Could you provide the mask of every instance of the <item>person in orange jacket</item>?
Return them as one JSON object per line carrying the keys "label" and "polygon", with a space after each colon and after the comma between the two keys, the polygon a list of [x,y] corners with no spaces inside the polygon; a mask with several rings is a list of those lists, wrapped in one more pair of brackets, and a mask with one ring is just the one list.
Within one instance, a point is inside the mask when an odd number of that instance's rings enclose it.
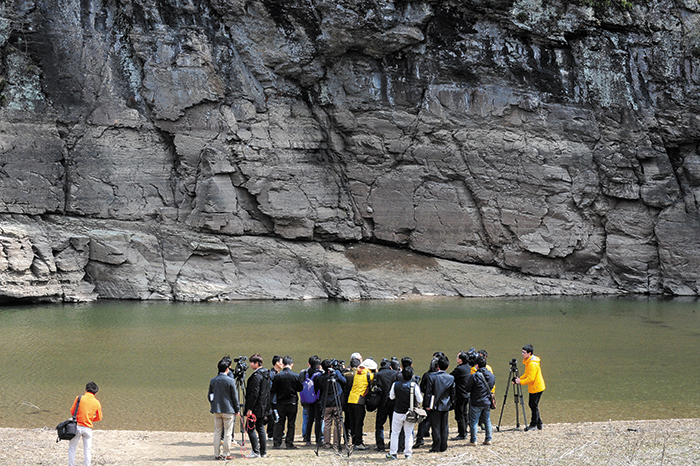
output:
{"label": "person in orange jacket", "polygon": [[541,431],[543,427],[539,409],[539,404],[541,396],[546,387],[542,374],[540,366],[540,358],[534,355],[534,350],[533,345],[529,344],[522,347],[523,363],[526,367],[525,372],[522,377],[515,378],[514,383],[524,385],[528,385],[528,390],[529,396],[528,401],[528,405],[531,410],[531,423],[523,430],[527,431],[536,428]]}
{"label": "person in orange jacket", "polygon": [[90,466],[91,460],[92,431],[93,423],[102,420],[102,412],[101,403],[94,397],[99,389],[95,382],[91,381],[86,384],[86,392],[80,397],[80,401],[77,413],[75,412],[78,401],[78,396],[71,407],[70,414],[76,416],[77,420],[77,434],[69,443],[69,466],[74,466],[77,446],[81,437],[83,439],[84,461],[84,466]]}

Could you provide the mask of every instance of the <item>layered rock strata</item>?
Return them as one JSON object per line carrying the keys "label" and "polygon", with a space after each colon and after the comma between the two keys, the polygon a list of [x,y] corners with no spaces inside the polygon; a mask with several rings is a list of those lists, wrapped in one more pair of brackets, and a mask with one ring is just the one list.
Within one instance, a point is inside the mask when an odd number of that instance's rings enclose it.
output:
{"label": "layered rock strata", "polygon": [[500,296],[550,294],[634,293],[696,295],[700,290],[700,144],[700,4],[695,0],[634,2],[630,10],[610,5],[593,8],[566,1],[237,0],[67,0],[60,3],[17,0],[0,5],[0,297],[6,300],[177,299],[391,298],[416,295]]}

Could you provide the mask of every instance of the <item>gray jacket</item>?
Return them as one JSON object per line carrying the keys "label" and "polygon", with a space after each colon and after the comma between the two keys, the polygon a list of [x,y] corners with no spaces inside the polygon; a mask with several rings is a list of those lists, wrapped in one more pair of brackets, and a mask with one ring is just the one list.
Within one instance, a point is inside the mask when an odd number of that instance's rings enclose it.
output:
{"label": "gray jacket", "polygon": [[221,373],[210,380],[208,396],[211,406],[210,413],[226,413],[230,414],[239,412],[239,404],[234,379],[227,375]]}

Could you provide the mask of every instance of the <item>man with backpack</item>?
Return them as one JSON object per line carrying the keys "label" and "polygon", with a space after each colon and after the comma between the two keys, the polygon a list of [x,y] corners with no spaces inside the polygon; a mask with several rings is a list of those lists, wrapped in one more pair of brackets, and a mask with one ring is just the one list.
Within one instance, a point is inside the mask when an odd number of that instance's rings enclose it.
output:
{"label": "man with backpack", "polygon": [[322,435],[321,428],[321,407],[319,401],[319,394],[314,385],[314,380],[323,373],[320,368],[321,360],[316,354],[308,359],[309,367],[300,373],[299,378],[302,384],[302,389],[300,393],[300,398],[303,406],[307,411],[308,415],[308,419],[305,431],[303,432],[303,436],[306,446],[312,446],[311,441],[311,432],[313,427],[315,433],[316,443],[320,444]]}
{"label": "man with backpack", "polygon": [[251,445],[251,452],[247,457],[251,458],[266,457],[266,433],[264,425],[264,420],[270,407],[270,396],[271,384],[269,371],[263,367],[263,361],[261,355],[257,353],[249,357],[250,368],[254,371],[248,379],[246,391],[245,410],[246,415],[245,424]]}
{"label": "man with backpack", "polygon": [[368,448],[363,441],[363,430],[365,415],[365,397],[374,377],[374,372],[377,368],[376,362],[371,359],[367,359],[361,363],[356,374],[353,379],[353,384],[348,399],[348,408],[352,413],[353,422],[352,431],[352,442],[354,450],[367,450]]}

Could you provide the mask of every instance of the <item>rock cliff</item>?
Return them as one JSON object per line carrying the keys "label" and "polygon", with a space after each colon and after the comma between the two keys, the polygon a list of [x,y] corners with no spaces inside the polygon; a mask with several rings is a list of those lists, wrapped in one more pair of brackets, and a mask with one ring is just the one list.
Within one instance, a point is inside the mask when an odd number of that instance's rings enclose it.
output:
{"label": "rock cliff", "polygon": [[616,0],[423,0],[7,0],[0,7],[0,300],[78,301],[102,298],[191,300],[317,298],[392,298],[410,295],[489,296],[634,292],[697,295],[700,291],[700,7],[698,0],[633,0],[629,9]]}

